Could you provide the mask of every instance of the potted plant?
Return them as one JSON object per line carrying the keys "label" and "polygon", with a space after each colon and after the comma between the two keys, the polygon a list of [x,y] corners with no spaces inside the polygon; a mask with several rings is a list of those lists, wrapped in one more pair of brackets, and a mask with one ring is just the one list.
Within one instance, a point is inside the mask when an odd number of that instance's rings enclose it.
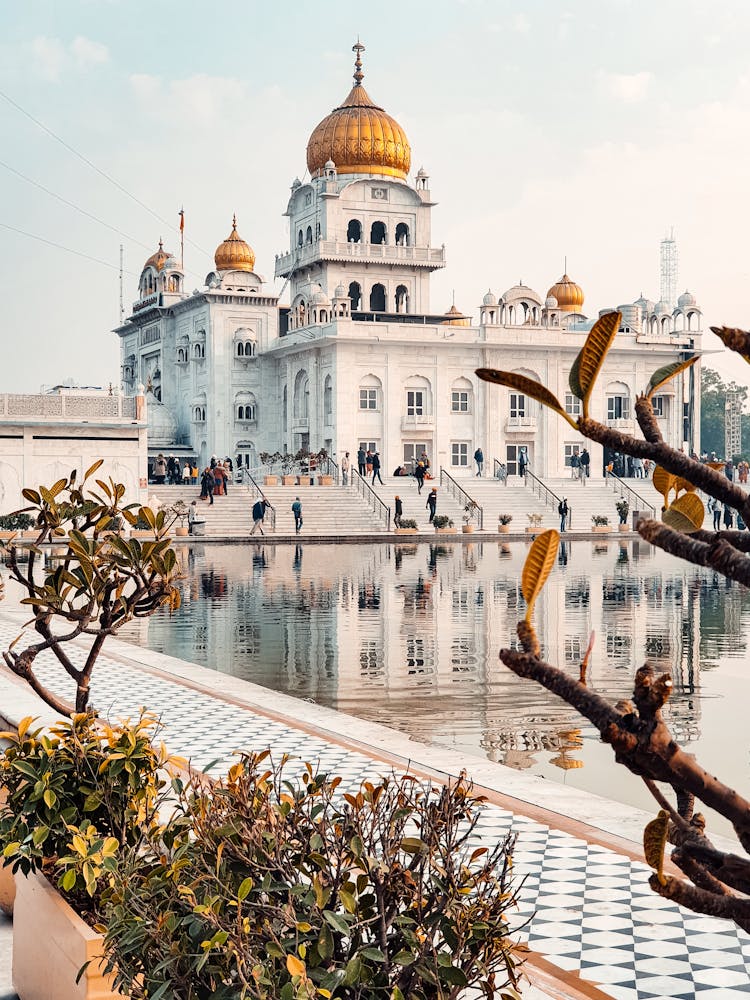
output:
{"label": "potted plant", "polygon": [[439,514],[434,516],[432,523],[436,533],[451,533],[454,527],[454,523],[447,515]]}
{"label": "potted plant", "polygon": [[470,533],[474,531],[475,527],[472,522],[479,512],[479,505],[473,500],[469,500],[464,507],[464,510],[462,516],[464,523],[461,530],[465,533]]}
{"label": "potted plant", "polygon": [[498,533],[510,533],[510,528],[509,526],[513,519],[513,515],[506,513],[502,513],[498,515]]}
{"label": "potted plant", "polygon": [[592,521],[593,525],[592,530],[593,533],[610,533],[609,518],[603,515],[592,515]]}
{"label": "potted plant", "polygon": [[[0,848],[5,866],[15,874],[16,892],[14,905],[13,986],[21,997],[119,998],[113,979],[104,969],[102,936],[92,926],[100,920],[103,895],[113,874],[118,853],[124,848],[138,845],[157,823],[156,809],[167,783],[164,770],[170,762],[163,745],[156,749],[152,739],[158,725],[155,718],[143,713],[136,721],[105,725],[86,712],[44,730],[32,727],[32,719],[21,720],[17,731],[0,734],[7,743],[2,756],[2,782],[7,798],[0,808]],[[46,943],[45,961],[39,961],[38,942],[42,936]]]}
{"label": "potted plant", "polygon": [[184,537],[188,535],[188,528],[187,521],[189,513],[188,505],[182,500],[178,500],[174,504],[167,508],[167,517],[171,519],[170,523],[174,524],[175,520],[179,522],[174,530],[175,535],[179,537]]}
{"label": "potted plant", "polygon": [[264,485],[273,486],[277,486],[279,481],[278,475],[271,473],[271,469],[281,461],[283,457],[279,451],[273,453],[263,452],[260,455],[260,460],[262,464],[268,467],[269,471],[264,477]]}
{"label": "potted plant", "polygon": [[321,471],[318,474],[318,485],[325,486],[329,486],[333,485],[333,477],[330,473],[330,471],[322,472],[323,468],[329,469],[327,449],[323,448],[317,454],[316,458],[317,464]]}
{"label": "potted plant", "polygon": [[418,530],[417,523],[415,519],[402,518],[399,526],[394,529],[396,534],[415,534]]}
{"label": "potted plant", "polygon": [[622,499],[615,505],[619,520],[619,531],[628,531],[629,529],[627,522],[629,511],[629,504],[627,500]]}
{"label": "potted plant", "polygon": [[33,519],[27,513],[18,511],[10,514],[0,516],[0,539],[10,539],[22,532],[28,531],[34,523]]}
{"label": "potted plant", "polygon": [[537,535],[541,527],[543,519],[542,514],[535,512],[531,513],[527,513],[527,517],[529,521],[529,526],[525,529],[527,534]]}
{"label": "potted plant", "polygon": [[499,994],[518,983],[517,946],[509,935],[506,912],[515,902],[510,883],[511,841],[507,838],[478,851],[472,837],[482,808],[464,777],[443,787],[392,775],[336,792],[340,778],[316,772],[311,764],[275,762],[267,751],[240,756],[224,781],[195,780],[177,794],[172,815],[161,829],[150,832],[139,846],[123,849],[103,906],[107,962],[122,993],[142,996],[311,998],[316,997],[442,997],[447,1000],[475,992],[489,980]]}
{"label": "potted plant", "polygon": [[297,484],[297,476],[292,473],[295,463],[295,457],[287,453],[281,457],[282,477],[282,486],[293,486]]}

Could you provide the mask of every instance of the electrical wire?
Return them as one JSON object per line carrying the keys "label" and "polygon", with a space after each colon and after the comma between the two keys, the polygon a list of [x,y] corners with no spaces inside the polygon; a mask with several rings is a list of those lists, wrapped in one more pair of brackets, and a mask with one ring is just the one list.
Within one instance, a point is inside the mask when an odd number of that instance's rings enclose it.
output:
{"label": "electrical wire", "polygon": [[[102,265],[119,272],[119,266],[77,250],[62,245],[35,234],[30,233],[0,221],[0,227],[23,236],[36,240],[52,247]],[[136,273],[124,270],[123,273],[137,278],[139,277]]]}
{"label": "electrical wire", "polygon": [[[0,96],[7,102],[65,148],[151,215],[170,229],[174,228],[175,224],[166,220],[117,181],[58,135],[51,129],[25,109],[7,94],[0,90]],[[186,242],[208,257],[213,258],[206,250],[187,238]]]}
{"label": "electrical wire", "polygon": [[133,237],[125,233],[60,195],[1,160],[0,166],[42,191],[51,197],[70,207],[84,216],[101,225],[125,239],[141,247],[150,253],[152,248]]}

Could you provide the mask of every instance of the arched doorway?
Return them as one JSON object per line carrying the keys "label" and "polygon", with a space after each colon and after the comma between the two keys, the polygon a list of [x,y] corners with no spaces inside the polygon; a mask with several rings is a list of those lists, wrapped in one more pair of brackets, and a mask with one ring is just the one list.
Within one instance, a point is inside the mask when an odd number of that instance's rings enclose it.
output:
{"label": "arched doorway", "polygon": [[384,312],[386,308],[386,291],[384,285],[378,283],[374,285],[373,284],[370,295],[370,311],[379,311]]}

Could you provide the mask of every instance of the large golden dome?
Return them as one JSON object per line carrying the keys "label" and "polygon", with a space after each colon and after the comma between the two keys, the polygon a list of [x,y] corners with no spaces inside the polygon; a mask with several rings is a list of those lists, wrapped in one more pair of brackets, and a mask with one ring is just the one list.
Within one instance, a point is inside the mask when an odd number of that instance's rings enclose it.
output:
{"label": "large golden dome", "polygon": [[143,270],[150,266],[154,267],[159,273],[163,269],[167,261],[172,255],[163,249],[163,242],[160,238],[159,245],[159,249],[147,259],[144,265]]}
{"label": "large golden dome", "polygon": [[234,270],[238,271],[253,272],[256,258],[253,250],[239,235],[237,231],[236,214],[233,218],[232,230],[229,236],[217,247],[214,258],[216,269],[220,271]]}
{"label": "large golden dome", "polygon": [[559,309],[563,312],[579,312],[584,303],[584,293],[580,286],[576,283],[565,273],[547,292],[547,298],[554,297],[557,301]]}
{"label": "large golden dome", "polygon": [[406,179],[411,161],[410,147],[405,133],[398,123],[381,108],[373,103],[362,84],[363,77],[361,55],[365,47],[358,42],[353,48],[356,53],[354,78],[355,84],[343,104],[321,121],[313,131],[307,146],[307,166],[312,177],[320,176],[327,161],[332,160],[340,174],[362,173],[383,175]]}

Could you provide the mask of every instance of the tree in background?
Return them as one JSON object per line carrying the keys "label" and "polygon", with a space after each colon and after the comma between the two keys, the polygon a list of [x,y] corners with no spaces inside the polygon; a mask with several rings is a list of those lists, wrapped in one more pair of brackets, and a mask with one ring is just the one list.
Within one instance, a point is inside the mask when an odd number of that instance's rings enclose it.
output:
{"label": "tree in background", "polygon": [[[727,391],[731,389],[739,392],[743,408],[748,397],[748,388],[739,386],[733,382],[726,384],[717,371],[703,367],[701,374],[701,409],[700,450],[710,455],[713,451],[719,457],[737,457],[724,455],[725,447],[725,408]],[[750,413],[743,412],[741,418],[741,427],[743,451],[747,451],[750,446]]]}

